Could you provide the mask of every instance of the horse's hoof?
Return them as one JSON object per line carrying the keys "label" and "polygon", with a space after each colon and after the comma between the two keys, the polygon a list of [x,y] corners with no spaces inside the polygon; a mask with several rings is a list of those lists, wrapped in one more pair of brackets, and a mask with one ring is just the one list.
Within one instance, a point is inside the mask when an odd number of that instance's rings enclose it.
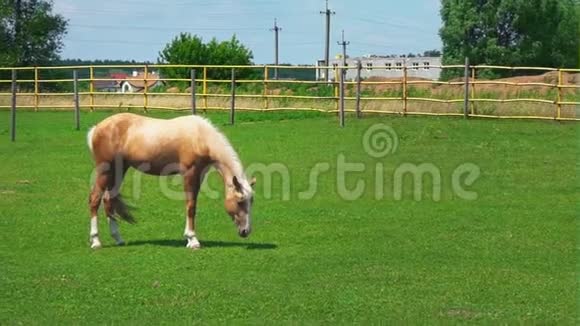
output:
{"label": "horse's hoof", "polygon": [[96,250],[102,248],[102,245],[99,243],[94,243],[91,245],[91,249]]}
{"label": "horse's hoof", "polygon": [[194,237],[189,239],[188,238],[186,248],[188,248],[194,250],[200,249],[201,247],[200,242],[197,240],[198,239]]}
{"label": "horse's hoof", "polygon": [[188,243],[186,246],[186,248],[193,250],[197,250],[201,249],[201,247],[199,243]]}
{"label": "horse's hoof", "polygon": [[117,242],[116,245],[119,246],[124,246],[127,244],[123,241],[119,241],[121,242]]}

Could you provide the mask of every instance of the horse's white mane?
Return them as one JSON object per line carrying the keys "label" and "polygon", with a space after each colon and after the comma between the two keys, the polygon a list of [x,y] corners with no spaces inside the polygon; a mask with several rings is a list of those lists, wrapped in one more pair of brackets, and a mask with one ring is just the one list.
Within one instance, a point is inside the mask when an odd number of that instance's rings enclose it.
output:
{"label": "horse's white mane", "polygon": [[246,179],[241,161],[237,153],[225,135],[209,120],[203,117],[197,116],[193,116],[200,122],[203,124],[215,134],[207,138],[207,142],[214,142],[215,146],[211,146],[211,150],[215,151],[214,154],[220,161],[220,163],[224,164],[229,168],[231,173],[239,178]]}

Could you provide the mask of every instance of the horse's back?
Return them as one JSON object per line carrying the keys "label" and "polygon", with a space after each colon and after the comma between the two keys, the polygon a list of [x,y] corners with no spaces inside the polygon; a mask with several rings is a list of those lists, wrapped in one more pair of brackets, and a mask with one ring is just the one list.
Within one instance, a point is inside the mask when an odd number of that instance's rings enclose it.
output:
{"label": "horse's back", "polygon": [[90,148],[96,158],[103,157],[104,160],[109,156],[113,155],[126,138],[127,132],[131,127],[142,123],[144,117],[130,113],[118,113],[110,116],[104,119],[94,126],[89,132],[88,138],[87,140]]}
{"label": "horse's back", "polygon": [[118,113],[110,116],[104,119],[96,125],[97,127],[104,128],[113,126],[120,127],[125,126],[129,126],[141,123],[147,119],[151,119],[151,118],[128,112]]}
{"label": "horse's back", "polygon": [[160,164],[167,164],[193,160],[196,157],[208,155],[207,139],[212,139],[214,127],[208,120],[197,116],[183,116],[170,119],[161,119],[148,117],[130,113],[120,113],[111,116],[100,122],[92,132],[92,150],[97,160],[108,161],[119,155],[130,162],[156,162]]}

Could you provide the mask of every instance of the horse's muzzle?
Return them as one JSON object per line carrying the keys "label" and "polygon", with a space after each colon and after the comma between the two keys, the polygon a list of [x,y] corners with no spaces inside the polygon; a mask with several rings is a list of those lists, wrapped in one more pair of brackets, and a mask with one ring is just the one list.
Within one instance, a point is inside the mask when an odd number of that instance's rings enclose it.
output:
{"label": "horse's muzzle", "polygon": [[248,237],[251,231],[250,232],[250,228],[246,228],[248,229],[240,229],[239,232],[240,237],[244,238]]}

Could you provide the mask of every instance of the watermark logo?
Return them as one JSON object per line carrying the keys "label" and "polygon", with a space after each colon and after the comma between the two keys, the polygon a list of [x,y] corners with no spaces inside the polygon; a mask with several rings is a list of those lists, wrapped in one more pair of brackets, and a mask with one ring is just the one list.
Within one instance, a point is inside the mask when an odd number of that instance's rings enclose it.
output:
{"label": "watermark logo", "polygon": [[[355,201],[366,195],[378,200],[390,200],[399,201],[410,199],[417,201],[428,200],[436,202],[442,201],[444,192],[450,190],[454,199],[473,201],[478,199],[478,193],[471,189],[482,174],[479,166],[471,162],[460,163],[452,170],[445,170],[429,160],[421,162],[404,162],[404,158],[397,151],[405,144],[400,144],[400,138],[395,129],[384,123],[371,125],[362,135],[361,142],[362,151],[369,158],[357,161],[348,158],[351,154],[339,153],[332,162],[317,162],[310,167],[294,166],[281,162],[255,162],[248,165],[245,172],[249,176],[256,176],[260,185],[257,189],[258,195],[267,200],[279,200],[283,201],[298,200],[306,201],[313,199],[322,192],[326,193],[330,190],[341,199],[347,201]],[[158,188],[164,197],[181,201],[185,199],[180,176],[158,178]],[[124,189],[126,196],[136,200],[140,198],[143,187],[142,173],[132,173],[132,186]],[[201,185],[200,194],[211,199],[218,199],[221,194],[206,181]],[[96,167],[91,177],[93,183],[100,173],[111,167],[118,171],[123,167],[114,167],[120,162],[115,162]],[[179,171],[179,166],[169,165],[165,172]],[[212,169],[204,172],[208,176],[219,173]],[[144,171],[151,167],[143,166],[139,170]],[[296,184],[297,180],[301,180],[301,184]],[[297,174],[306,172],[305,176]]]}
{"label": "watermark logo", "polygon": [[399,139],[397,134],[393,128],[385,124],[375,124],[366,130],[362,139],[362,144],[365,151],[368,155],[376,159],[383,158],[391,154],[396,153],[399,145]]}

